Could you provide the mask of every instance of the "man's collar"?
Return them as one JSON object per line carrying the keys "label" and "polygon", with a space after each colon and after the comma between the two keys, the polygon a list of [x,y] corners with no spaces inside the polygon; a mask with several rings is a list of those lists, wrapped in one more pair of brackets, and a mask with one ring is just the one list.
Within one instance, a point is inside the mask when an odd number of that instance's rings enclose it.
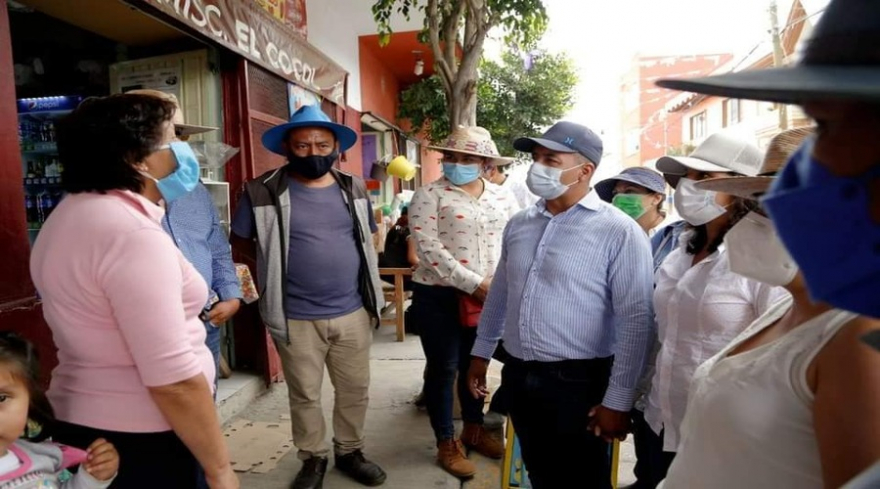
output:
{"label": "man's collar", "polygon": [[[579,206],[589,210],[597,211],[602,207],[603,202],[596,192],[591,188],[587,194],[579,201],[574,205]],[[545,199],[541,199],[535,204],[540,212],[546,215],[550,215],[550,213],[547,209],[547,203]]]}
{"label": "man's collar", "polygon": [[577,204],[587,209],[591,210],[596,211],[600,209],[603,202],[593,187],[588,192]]}

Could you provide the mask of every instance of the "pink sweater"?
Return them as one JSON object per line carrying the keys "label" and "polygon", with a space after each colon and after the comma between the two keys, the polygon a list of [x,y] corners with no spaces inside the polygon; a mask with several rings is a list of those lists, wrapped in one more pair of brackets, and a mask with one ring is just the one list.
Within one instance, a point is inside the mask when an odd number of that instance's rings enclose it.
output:
{"label": "pink sweater", "polygon": [[157,432],[171,429],[149,394],[147,387],[167,385],[203,374],[209,385],[213,385],[215,370],[211,353],[205,345],[205,325],[197,318],[208,298],[207,285],[191,264],[185,259],[159,224],[164,214],[163,209],[137,194],[126,191],[114,191],[106,194],[86,193],[69,195],[60,204],[42,229],[33,249],[30,265],[32,277],[42,299],[45,319],[52,330],[60,365],[53,371],[48,396],[59,420],[99,429],[126,432]]}

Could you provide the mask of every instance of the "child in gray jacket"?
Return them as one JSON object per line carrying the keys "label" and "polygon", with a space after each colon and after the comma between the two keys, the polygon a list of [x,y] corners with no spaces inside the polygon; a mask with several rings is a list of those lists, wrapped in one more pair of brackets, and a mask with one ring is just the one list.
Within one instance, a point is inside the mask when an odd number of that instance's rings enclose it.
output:
{"label": "child in gray jacket", "polygon": [[[11,333],[0,332],[0,489],[101,489],[109,487],[117,473],[119,462],[118,454],[112,444],[102,439],[96,440],[86,451],[48,442],[48,430],[53,418],[51,406],[38,384],[37,360],[33,345]],[[65,469],[82,464],[76,474],[72,475]]]}

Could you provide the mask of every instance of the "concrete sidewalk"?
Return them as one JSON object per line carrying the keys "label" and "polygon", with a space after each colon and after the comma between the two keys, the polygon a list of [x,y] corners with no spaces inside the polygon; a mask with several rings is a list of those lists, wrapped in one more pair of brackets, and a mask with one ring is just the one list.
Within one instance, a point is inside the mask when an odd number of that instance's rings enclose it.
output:
{"label": "concrete sidewalk", "polygon": [[[439,468],[435,461],[436,449],[427,414],[417,410],[411,401],[421,387],[424,356],[417,336],[408,336],[404,343],[396,343],[394,328],[382,327],[374,334],[374,344],[371,355],[371,399],[366,428],[367,442],[365,455],[382,466],[388,474],[388,481],[381,487],[392,489],[460,489],[463,483]],[[254,421],[276,422],[289,415],[286,385],[278,383],[232,420],[243,419]],[[285,489],[289,486],[301,466],[294,450],[283,457],[275,469],[266,474],[240,473],[242,489]],[[482,488],[498,489],[500,485],[500,463],[472,454],[470,458],[477,463],[480,471],[477,477],[463,486],[471,489]],[[332,459],[324,485],[325,489],[359,488],[363,487],[332,468]],[[332,437],[332,407],[333,391],[329,379],[325,376],[323,392],[325,417],[328,424],[328,437]],[[631,483],[631,445],[627,442],[622,450],[621,484]],[[497,378],[497,365],[495,366],[489,376]]]}

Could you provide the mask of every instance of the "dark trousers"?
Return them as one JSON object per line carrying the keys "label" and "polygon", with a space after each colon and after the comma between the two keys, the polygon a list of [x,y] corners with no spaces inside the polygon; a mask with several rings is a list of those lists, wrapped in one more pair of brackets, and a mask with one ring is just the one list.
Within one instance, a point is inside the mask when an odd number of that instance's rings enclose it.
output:
{"label": "dark trousers", "polygon": [[483,400],[474,398],[469,392],[466,381],[470,360],[470,353],[476,338],[476,328],[462,326],[459,319],[458,293],[453,288],[425,285],[413,283],[413,303],[420,332],[420,337],[426,358],[425,389],[425,401],[433,430],[438,441],[455,438],[455,431],[453,421],[453,390],[456,386],[455,378],[457,373],[460,380],[457,385],[463,421],[482,424],[483,420]]}
{"label": "dark trousers", "polygon": [[53,428],[53,439],[59,443],[85,449],[99,438],[104,438],[115,446],[120,458],[118,475],[109,488],[116,489],[192,489],[196,487],[198,464],[193,455],[173,431],[150,433],[131,433],[108,431],[62,422],[58,422]]}
{"label": "dark trousers", "polygon": [[[505,416],[509,413],[506,404],[506,394],[503,385],[500,385],[496,390],[492,396],[489,408],[489,411],[497,413]],[[511,356],[504,347],[503,341],[500,341],[493,355],[493,359],[505,364]]]}
{"label": "dark trousers", "polygon": [[635,449],[637,460],[634,471],[637,480],[632,489],[654,489],[666,476],[676,453],[663,451],[663,432],[658,436],[646,422],[642,411],[636,409],[632,410],[632,425]]}
{"label": "dark trousers", "polygon": [[601,403],[608,384],[612,362],[612,358],[550,362],[526,362],[510,358],[502,370],[502,384],[506,392],[506,402],[515,431],[520,440],[522,455],[534,489],[557,489],[571,487],[581,487],[595,489],[611,489],[611,473],[610,444],[588,432],[589,412],[591,408]]}

